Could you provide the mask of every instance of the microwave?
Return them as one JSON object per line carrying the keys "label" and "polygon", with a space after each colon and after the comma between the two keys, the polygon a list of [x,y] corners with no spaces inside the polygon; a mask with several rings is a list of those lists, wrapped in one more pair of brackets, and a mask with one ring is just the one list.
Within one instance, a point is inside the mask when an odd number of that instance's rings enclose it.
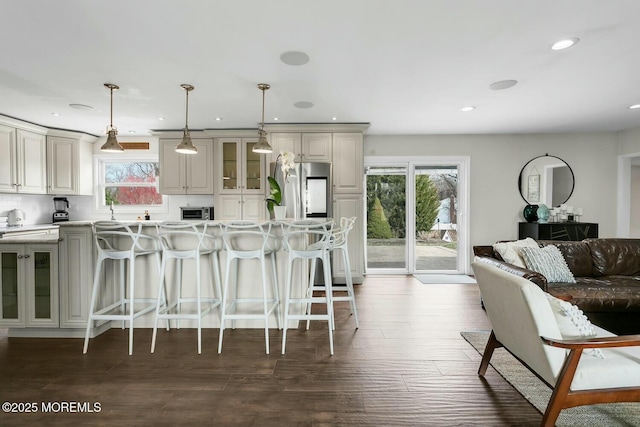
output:
{"label": "microwave", "polygon": [[214,216],[214,207],[181,207],[181,220],[213,220]]}

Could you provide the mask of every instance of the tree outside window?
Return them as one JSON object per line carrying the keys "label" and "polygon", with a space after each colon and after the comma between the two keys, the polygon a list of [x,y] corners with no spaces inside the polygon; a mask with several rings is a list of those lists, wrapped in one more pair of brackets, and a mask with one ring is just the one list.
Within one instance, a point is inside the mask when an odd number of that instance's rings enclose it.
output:
{"label": "tree outside window", "polygon": [[124,161],[114,161],[104,160],[104,173],[102,181],[104,188],[104,204],[109,206],[112,202],[114,205],[137,206],[162,206],[163,202],[163,196],[157,192],[157,183],[159,166],[158,162],[126,160]]}

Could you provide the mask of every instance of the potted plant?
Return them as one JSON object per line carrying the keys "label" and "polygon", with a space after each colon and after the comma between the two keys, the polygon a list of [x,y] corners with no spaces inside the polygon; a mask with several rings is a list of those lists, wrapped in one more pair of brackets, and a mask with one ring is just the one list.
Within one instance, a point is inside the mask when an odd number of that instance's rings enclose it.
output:
{"label": "potted plant", "polygon": [[[276,215],[276,211],[275,207],[281,207],[282,217],[284,213],[284,206],[282,206],[282,190],[279,183],[277,181],[273,176],[268,176],[268,180],[270,188],[270,195],[265,199],[267,203],[267,208],[271,216],[281,220],[280,215]],[[288,181],[289,175],[296,165],[294,160],[295,156],[292,152],[285,150],[279,152],[279,154],[276,160],[276,164],[280,164],[281,171],[283,172],[285,186]]]}

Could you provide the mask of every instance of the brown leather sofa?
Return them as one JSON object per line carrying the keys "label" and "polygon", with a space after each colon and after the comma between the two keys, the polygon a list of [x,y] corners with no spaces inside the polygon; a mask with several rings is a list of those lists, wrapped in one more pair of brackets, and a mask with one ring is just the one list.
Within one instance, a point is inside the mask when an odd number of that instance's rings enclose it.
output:
{"label": "brown leather sofa", "polygon": [[563,255],[569,268],[576,279],[576,283],[548,283],[544,276],[536,272],[507,263],[493,250],[493,246],[474,246],[474,253],[479,261],[486,262],[536,283],[545,291],[557,297],[571,302],[581,308],[593,323],[619,334],[640,333],[640,239],[598,238],[579,241],[538,241],[540,246],[555,244]]}

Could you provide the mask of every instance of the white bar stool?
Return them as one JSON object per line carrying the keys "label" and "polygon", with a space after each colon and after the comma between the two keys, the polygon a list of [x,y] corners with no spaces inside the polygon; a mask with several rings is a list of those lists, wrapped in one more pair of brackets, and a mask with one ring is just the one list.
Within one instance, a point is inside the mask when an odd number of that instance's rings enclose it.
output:
{"label": "white bar stool", "polygon": [[[288,263],[285,293],[285,303],[282,345],[282,354],[285,353],[288,324],[289,320],[307,320],[307,330],[311,320],[327,320],[330,348],[330,354],[334,355],[333,336],[333,316],[332,283],[329,254],[332,236],[333,222],[316,223],[310,222],[289,223],[283,236],[284,247],[288,254]],[[305,284],[306,288],[302,293],[302,297],[296,298],[292,297],[293,273],[295,260],[301,260],[305,262],[311,261],[311,267],[309,271],[309,280]],[[316,288],[314,284],[315,267],[318,259],[322,262],[324,283],[321,290],[325,290],[324,296],[315,296],[313,292]],[[326,304],[326,313],[312,314],[311,310],[312,304]],[[297,313],[291,314],[291,304],[300,306]]]}
{"label": "white bar stool", "polygon": [[[180,329],[180,319],[192,319],[197,321],[197,352],[201,355],[201,341],[202,317],[221,304],[222,295],[220,281],[220,269],[218,255],[221,248],[219,226],[215,225],[210,227],[205,223],[197,223],[181,221],[166,221],[155,225],[162,248],[162,260],[160,280],[160,288],[166,283],[167,266],[171,260],[175,260],[175,282],[173,288],[175,296],[172,303],[167,293],[167,305],[162,308],[162,293],[159,287],[151,347],[151,353],[155,352],[158,322],[161,318],[167,320],[167,330],[171,319],[176,320],[176,327]],[[183,296],[183,262],[188,259],[193,259],[195,264],[195,296]],[[202,298],[201,261],[203,257],[210,269],[212,297]],[[184,309],[183,304],[195,305],[195,311]],[[218,229],[217,236],[207,233]]]}
{"label": "white bar stool", "polygon": [[[271,314],[275,315],[278,328],[281,329],[280,298],[279,300],[275,257],[278,246],[276,236],[271,234],[271,223],[264,224],[253,222],[236,222],[223,225],[222,232],[224,247],[226,254],[226,265],[219,337],[218,353],[222,352],[223,337],[226,320],[232,320],[232,328],[235,328],[235,320],[264,320],[266,354],[269,354],[269,318]],[[241,260],[249,260],[258,258],[261,268],[262,296],[242,296],[239,287],[239,264]],[[267,282],[267,258],[270,258],[271,268],[271,289],[269,294]],[[231,291],[230,280],[233,266],[235,282]],[[238,309],[241,304],[243,309]],[[261,309],[255,307],[260,305]]]}
{"label": "white bar stool", "polygon": [[[122,320],[124,329],[125,321],[129,321],[129,356],[133,351],[133,339],[134,319],[154,310],[157,302],[157,298],[135,298],[135,262],[138,257],[153,255],[156,259],[156,264],[159,276],[161,267],[160,248],[156,237],[142,234],[142,223],[124,223],[116,221],[99,221],[94,223],[92,227],[97,251],[97,258],[88,320],[83,350],[84,355],[87,351],[91,328],[95,320]],[[100,279],[105,263],[108,259],[117,261],[120,266],[119,297],[114,303],[100,309],[96,308],[101,283]],[[126,290],[125,270],[128,266],[128,295]],[[160,298],[165,298],[163,293]]]}
{"label": "white bar stool", "polygon": [[[340,228],[333,228],[333,233],[330,248],[331,252],[340,251],[345,269],[345,285],[332,284],[333,298],[333,302],[348,301],[350,304],[351,312],[354,317],[356,330],[360,327],[358,318],[355,298],[355,294],[353,286],[348,249],[348,237],[351,230],[353,229],[356,217],[349,218],[343,217],[340,220]],[[335,292],[347,293],[335,296]]]}

